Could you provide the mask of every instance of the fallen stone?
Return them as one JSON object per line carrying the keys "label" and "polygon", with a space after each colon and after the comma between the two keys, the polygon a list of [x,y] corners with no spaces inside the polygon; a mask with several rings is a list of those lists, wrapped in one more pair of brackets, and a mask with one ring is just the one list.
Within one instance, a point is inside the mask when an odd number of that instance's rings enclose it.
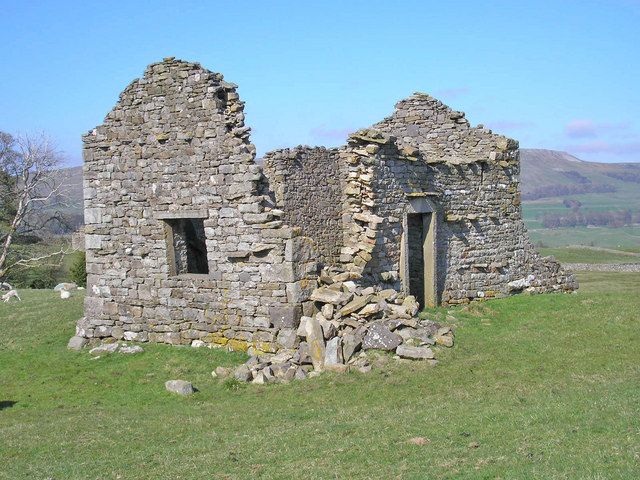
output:
{"label": "fallen stone", "polygon": [[312,363],[309,353],[308,343],[304,342],[301,342],[297,349],[292,358],[292,362],[301,365],[308,364]]}
{"label": "fallen stone", "polygon": [[381,310],[381,302],[377,302],[379,303],[372,303],[368,304],[361,309],[357,314],[363,317],[368,317],[376,314],[380,312]]}
{"label": "fallen stone", "polygon": [[418,319],[416,318],[401,318],[403,319],[399,319],[400,323],[405,326],[413,328],[416,328],[418,325]]}
{"label": "fallen stone", "polygon": [[386,320],[383,320],[382,323],[392,332],[396,330],[404,325],[402,320],[400,319],[390,319]]}
{"label": "fallen stone", "polygon": [[412,317],[416,315],[418,313],[419,309],[419,305],[416,299],[413,295],[408,295],[404,300],[402,304],[403,307],[405,307],[407,314],[411,316]]}
{"label": "fallen stone", "polygon": [[431,320],[422,320],[420,323],[421,328],[425,331],[427,332],[428,336],[432,336],[436,334],[436,333],[440,327],[440,324]]}
{"label": "fallen stone", "polygon": [[309,351],[309,355],[313,365],[316,370],[321,370],[324,364],[325,348],[324,336],[320,324],[317,319],[311,318],[306,323],[306,334],[307,344]]}
{"label": "fallen stone", "polygon": [[376,298],[379,300],[384,300],[388,302],[392,302],[397,298],[398,294],[398,292],[394,289],[386,289],[382,290],[376,294]]}
{"label": "fallen stone", "polygon": [[100,355],[109,353],[113,353],[117,351],[119,347],[119,343],[110,343],[106,344],[102,344],[99,346],[92,349],[88,352],[92,355]]}
{"label": "fallen stone", "polygon": [[205,342],[201,340],[194,340],[191,342],[191,346],[195,348],[199,348],[204,347],[206,346]]}
{"label": "fallen stone", "polygon": [[[295,354],[295,350],[281,350],[275,355],[271,356],[268,360],[268,362],[275,364],[288,362]],[[267,361],[267,359],[263,360],[261,357],[261,361]]]}
{"label": "fallen stone", "polygon": [[345,291],[346,292],[353,293],[356,291],[357,287],[356,283],[354,281],[348,280],[350,281],[344,281],[343,284],[343,288]]}
{"label": "fallen stone", "polygon": [[358,371],[365,374],[371,372],[372,368],[373,367],[369,364],[365,365],[358,367],[357,368]]}
{"label": "fallen stone", "polygon": [[291,365],[286,371],[283,376],[282,379],[284,382],[288,382],[294,379],[297,370],[297,366]]}
{"label": "fallen stone", "polygon": [[137,345],[132,345],[134,346],[122,346],[119,350],[120,353],[125,354],[135,354],[144,352],[143,348]]}
{"label": "fallen stone", "polygon": [[324,339],[327,340],[336,336],[337,332],[335,325],[325,319],[319,314],[317,317],[318,322],[319,322],[323,332]]}
{"label": "fallen stone", "polygon": [[374,295],[369,295],[365,296],[357,296],[351,301],[338,311],[343,316],[347,316],[361,309],[367,305],[373,296]]}
{"label": "fallen stone", "polygon": [[261,371],[256,374],[255,378],[253,378],[252,383],[255,384],[263,384],[267,383],[267,379],[262,371]]}
{"label": "fallen stone", "polygon": [[454,343],[454,340],[452,336],[448,335],[436,335],[434,338],[436,344],[441,345],[447,347],[453,347]]}
{"label": "fallen stone", "polygon": [[434,359],[434,352],[430,348],[426,347],[415,347],[404,345],[399,345],[396,350],[396,354],[402,358],[418,360]]}
{"label": "fallen stone", "polygon": [[230,376],[232,372],[232,369],[225,367],[219,366],[215,368],[215,370],[211,374],[215,373],[218,377],[224,378]]}
{"label": "fallen stone", "polygon": [[413,317],[408,312],[406,307],[402,305],[390,304],[389,305],[388,311],[389,310],[388,314],[394,318],[398,318],[398,319],[402,318],[407,319]]}
{"label": "fallen stone", "polygon": [[284,378],[285,375],[292,365],[293,364],[286,362],[288,363],[283,363],[273,364],[270,366],[272,374],[277,378]]}
{"label": "fallen stone", "polygon": [[447,326],[437,328],[436,335],[441,336],[449,334],[451,332],[451,328]]}
{"label": "fallen stone", "polygon": [[404,342],[407,342],[409,339],[416,338],[416,330],[412,328],[401,328],[396,330],[396,333],[401,336]]}
{"label": "fallen stone", "polygon": [[329,320],[333,317],[334,313],[334,309],[335,309],[333,304],[326,304],[322,306],[321,311],[322,315],[328,320]]}
{"label": "fallen stone", "polygon": [[71,282],[69,283],[60,283],[55,286],[53,290],[57,292],[62,290],[66,290],[68,291],[72,290],[76,290],[78,287],[76,283]]}
{"label": "fallen stone", "polygon": [[276,381],[276,378],[270,366],[266,366],[262,371],[262,372],[267,382],[272,382]]}
{"label": "fallen stone", "polygon": [[187,381],[181,380],[170,380],[165,383],[165,388],[170,392],[175,393],[181,395],[190,395],[194,393],[194,389],[192,383]]}
{"label": "fallen stone", "polygon": [[425,445],[431,441],[423,437],[415,437],[408,440],[407,443],[420,446]]}
{"label": "fallen stone", "polygon": [[68,349],[78,351],[82,349],[88,342],[88,339],[78,336],[74,336],[70,338],[70,339],[67,346]]}
{"label": "fallen stone", "polygon": [[342,364],[343,362],[342,341],[340,337],[335,337],[327,342],[325,350],[324,364],[325,368],[332,366],[336,364]]}
{"label": "fallen stone", "polygon": [[241,365],[241,366],[237,368],[234,374],[234,378],[239,381],[244,382],[248,382],[253,379],[252,378],[252,374],[248,367],[245,365]]}
{"label": "fallen stone", "polygon": [[277,336],[276,343],[282,347],[288,349],[296,348],[300,341],[295,329],[284,328],[279,331]]}
{"label": "fallen stone", "polygon": [[342,337],[342,345],[343,361],[348,362],[352,357],[357,350],[361,348],[362,342],[362,335],[358,335],[354,334],[347,334]]}
{"label": "fallen stone", "polygon": [[362,345],[363,349],[368,349],[395,350],[402,342],[402,337],[394,333],[387,327],[381,323],[374,323],[369,326],[369,328],[363,340]]}
{"label": "fallen stone", "polygon": [[323,303],[327,303],[335,305],[341,305],[347,303],[352,298],[352,294],[343,293],[343,292],[334,290],[327,287],[321,287],[315,290],[314,290],[310,297],[310,300],[319,302]]}

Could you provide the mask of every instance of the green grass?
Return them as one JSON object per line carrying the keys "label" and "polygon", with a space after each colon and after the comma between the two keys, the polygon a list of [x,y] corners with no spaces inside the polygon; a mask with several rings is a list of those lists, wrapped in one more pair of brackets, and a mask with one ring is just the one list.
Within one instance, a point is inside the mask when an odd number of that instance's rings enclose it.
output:
{"label": "green grass", "polygon": [[[233,390],[209,376],[215,365],[239,363],[242,357],[213,350],[146,345],[144,354],[128,357],[116,354],[95,360],[86,352],[70,352],[65,347],[82,309],[79,295],[64,303],[49,291],[24,291],[22,304],[0,305],[0,401],[17,403],[0,410],[0,478],[4,479],[309,478],[438,478],[569,479],[639,478],[640,472],[640,275],[591,273],[578,277],[584,287],[575,295],[520,296],[476,304],[457,313],[456,348],[437,353],[442,363],[433,369],[419,363],[390,364],[369,374],[324,375],[315,379],[283,385],[248,386]],[[174,378],[190,379],[200,391],[190,397],[173,396],[164,390],[163,381]],[[418,435],[429,439],[426,445],[410,445],[407,440]]]}
{"label": "green grass", "polygon": [[592,264],[605,263],[640,263],[640,256],[627,254],[621,252],[605,251],[587,248],[567,247],[560,247],[556,248],[539,248],[537,249],[542,255],[547,256],[553,255],[559,261],[563,263],[588,263]]}
{"label": "green grass", "polygon": [[596,181],[596,183],[616,184],[617,191],[608,193],[591,193],[575,195],[565,195],[558,197],[545,198],[534,200],[525,200],[523,203],[523,218],[527,221],[541,218],[545,213],[553,213],[560,214],[570,212],[563,204],[564,199],[578,200],[581,204],[580,210],[584,212],[602,212],[631,209],[634,213],[640,211],[640,204],[639,185],[634,183],[615,181],[609,177],[601,177],[603,181]]}
{"label": "green grass", "polygon": [[580,245],[636,251],[640,250],[640,227],[636,226],[630,227],[613,228],[601,227],[594,228],[584,227],[551,229],[537,228],[529,222],[526,223],[529,230],[529,237],[534,244],[542,243],[547,247],[559,247],[571,245]]}

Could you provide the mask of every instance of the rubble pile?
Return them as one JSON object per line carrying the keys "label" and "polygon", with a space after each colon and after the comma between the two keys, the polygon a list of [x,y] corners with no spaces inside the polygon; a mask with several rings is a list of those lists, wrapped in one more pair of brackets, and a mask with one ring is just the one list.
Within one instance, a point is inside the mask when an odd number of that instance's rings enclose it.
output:
{"label": "rubble pile", "polygon": [[371,371],[371,364],[366,350],[377,350],[393,352],[400,358],[425,361],[435,365],[437,361],[432,346],[437,345],[452,347],[454,340],[450,327],[442,326],[433,320],[419,317],[419,306],[414,296],[403,294],[393,289],[383,289],[378,286],[362,287],[357,282],[361,277],[357,273],[341,271],[335,268],[324,268],[320,274],[317,287],[311,294],[315,312],[312,316],[303,316],[297,328],[281,329],[278,335],[277,342],[280,348],[276,354],[250,350],[251,358],[233,372],[220,366],[213,375],[223,377],[233,374],[236,379],[244,382],[263,383],[307,378],[323,371],[345,372],[354,369],[364,373]]}

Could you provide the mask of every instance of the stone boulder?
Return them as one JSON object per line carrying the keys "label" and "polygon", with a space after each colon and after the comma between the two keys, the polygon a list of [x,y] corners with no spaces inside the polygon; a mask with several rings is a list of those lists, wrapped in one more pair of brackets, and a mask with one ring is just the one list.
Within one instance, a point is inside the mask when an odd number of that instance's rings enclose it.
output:
{"label": "stone boulder", "polygon": [[78,336],[72,336],[67,344],[67,348],[71,350],[79,351],[88,343],[88,339]]}
{"label": "stone boulder", "polygon": [[57,292],[64,290],[70,291],[71,290],[75,290],[78,288],[77,284],[73,283],[60,283],[55,286],[53,290]]}
{"label": "stone boulder", "polygon": [[119,350],[120,353],[125,354],[135,354],[144,352],[144,350],[142,347],[135,345],[131,346],[122,346]]}
{"label": "stone boulder", "polygon": [[324,364],[325,368],[330,365],[343,364],[342,341],[340,337],[335,337],[327,342],[325,350]]}
{"label": "stone boulder", "polygon": [[107,344],[103,344],[90,350],[89,354],[94,355],[100,355],[109,353],[113,353],[117,351],[119,347],[119,343],[109,343]]}
{"label": "stone boulder", "polygon": [[321,287],[315,290],[314,290],[310,297],[310,300],[319,302],[327,304],[340,305],[347,303],[351,299],[353,295],[349,293],[345,293],[340,291],[334,290],[327,287]]}
{"label": "stone boulder", "polygon": [[392,332],[389,328],[382,323],[376,322],[369,326],[368,330],[363,340],[362,345],[363,349],[377,349],[390,351],[396,349],[401,344],[403,340],[401,336]]}
{"label": "stone boulder", "polygon": [[308,319],[305,325],[306,327],[306,341],[310,357],[313,365],[316,370],[321,370],[324,364],[325,346],[324,335],[320,324],[316,318],[313,317]]}
{"label": "stone boulder", "polygon": [[195,390],[194,389],[192,383],[187,381],[181,380],[170,380],[165,383],[165,388],[170,392],[185,396],[193,394]]}
{"label": "stone boulder", "polygon": [[396,354],[403,358],[415,360],[423,360],[432,359],[435,357],[434,353],[430,348],[426,347],[416,347],[405,345],[399,345],[396,350]]}

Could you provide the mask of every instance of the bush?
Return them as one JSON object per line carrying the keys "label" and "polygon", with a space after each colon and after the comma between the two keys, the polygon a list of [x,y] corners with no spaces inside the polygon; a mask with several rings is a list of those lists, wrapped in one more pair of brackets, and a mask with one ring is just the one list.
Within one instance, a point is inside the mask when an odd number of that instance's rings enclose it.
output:
{"label": "bush", "polygon": [[55,267],[45,266],[38,266],[20,270],[12,270],[7,276],[7,280],[14,288],[45,289],[53,288],[57,282],[57,270]]}
{"label": "bush", "polygon": [[70,267],[69,272],[70,277],[73,282],[82,287],[86,287],[87,276],[86,267],[86,256],[85,252],[78,252]]}

